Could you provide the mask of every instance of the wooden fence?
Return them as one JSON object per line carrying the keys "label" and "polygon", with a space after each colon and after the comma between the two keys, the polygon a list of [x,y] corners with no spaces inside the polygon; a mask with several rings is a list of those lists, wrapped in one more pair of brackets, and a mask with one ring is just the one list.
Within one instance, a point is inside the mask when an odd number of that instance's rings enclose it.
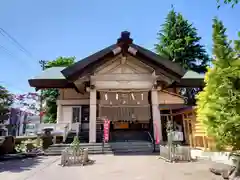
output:
{"label": "wooden fence", "polygon": [[191,148],[188,146],[172,145],[174,146],[164,145],[160,145],[160,157],[165,158],[163,159],[167,160],[171,162],[176,161],[191,161]]}
{"label": "wooden fence", "polygon": [[88,154],[88,149],[80,149],[66,148],[63,152],[62,150],[61,161],[61,165],[63,166],[80,165],[84,166],[85,165],[93,163],[93,161],[89,159]]}

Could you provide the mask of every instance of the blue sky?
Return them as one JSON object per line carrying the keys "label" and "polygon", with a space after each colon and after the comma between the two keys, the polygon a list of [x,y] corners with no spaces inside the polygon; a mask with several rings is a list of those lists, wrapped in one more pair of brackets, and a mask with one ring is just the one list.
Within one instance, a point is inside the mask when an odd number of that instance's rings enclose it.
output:
{"label": "blue sky", "polygon": [[207,50],[211,52],[211,35],[212,31],[211,26],[213,17],[218,16],[224,23],[228,30],[228,34],[231,39],[237,39],[237,33],[240,29],[240,22],[238,18],[240,15],[240,4],[233,9],[229,6],[225,6],[217,10],[215,0],[159,0],[137,1],[124,0],[120,1],[106,0],[37,0],[8,0],[0,2],[0,27],[7,31],[10,35],[17,39],[33,56],[29,56],[24,53],[8,39],[0,34],[0,84],[4,85],[11,91],[15,93],[21,93],[35,90],[29,87],[27,80],[41,72],[38,60],[52,60],[59,56],[75,56],[80,59],[105,47],[115,42],[119,36],[121,31],[126,30],[130,31],[135,43],[151,49],[156,41],[156,35],[173,3],[176,11],[181,12],[187,20],[193,23],[202,39],[202,44],[206,46]]}

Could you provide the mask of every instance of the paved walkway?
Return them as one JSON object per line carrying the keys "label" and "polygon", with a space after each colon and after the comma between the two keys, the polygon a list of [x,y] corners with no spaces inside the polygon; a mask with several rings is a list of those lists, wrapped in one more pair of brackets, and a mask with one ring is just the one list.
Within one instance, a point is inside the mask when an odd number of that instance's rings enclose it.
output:
{"label": "paved walkway", "polygon": [[83,167],[79,166],[67,167],[62,167],[58,165],[60,162],[60,157],[45,157],[16,161],[0,162],[0,179],[9,180],[219,180],[223,178],[214,175],[209,172],[209,167],[216,167],[215,163],[207,161],[201,161],[189,163],[177,163],[173,164],[167,163],[155,156],[124,156],[102,155],[97,155],[89,157],[96,161],[95,164]]}

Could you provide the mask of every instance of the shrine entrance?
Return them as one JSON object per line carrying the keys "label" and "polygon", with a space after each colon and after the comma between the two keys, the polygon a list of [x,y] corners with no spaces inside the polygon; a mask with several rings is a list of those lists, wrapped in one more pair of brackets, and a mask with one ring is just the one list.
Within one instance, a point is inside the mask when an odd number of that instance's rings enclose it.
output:
{"label": "shrine entrance", "polygon": [[100,92],[99,113],[99,117],[104,117],[110,120],[110,140],[115,141],[143,140],[147,140],[149,135],[148,134],[152,130],[151,109],[149,97],[149,91],[136,91],[132,92],[128,91],[117,92],[109,91],[108,92],[104,91],[105,92]]}

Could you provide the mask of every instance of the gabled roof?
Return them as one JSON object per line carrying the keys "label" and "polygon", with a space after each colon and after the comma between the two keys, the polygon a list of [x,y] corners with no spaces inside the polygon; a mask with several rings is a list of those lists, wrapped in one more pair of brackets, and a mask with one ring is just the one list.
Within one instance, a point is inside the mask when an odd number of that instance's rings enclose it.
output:
{"label": "gabled roof", "polygon": [[112,51],[116,48],[117,48],[117,45],[115,44],[112,45],[103,49],[102,50],[95,53],[81,60],[66,68],[61,71],[62,73],[66,78],[67,79],[71,80],[75,79],[75,81],[78,77],[79,72],[83,71],[86,68],[90,65],[94,65],[95,62],[99,60],[100,60],[105,57],[110,56],[112,55]]}
{"label": "gabled roof", "polygon": [[[186,72],[179,64],[175,63],[170,60],[165,59],[159,56],[155,53],[133,43],[133,41],[130,37],[130,32],[122,32],[121,35],[116,44],[114,44],[94,54],[89,56],[62,70],[63,75],[70,81],[74,81],[78,78],[85,75],[90,74],[100,65],[109,60],[109,58],[114,56],[120,52],[126,55],[127,54],[133,56],[137,58],[141,61],[155,69],[156,74],[162,74],[178,82]],[[121,50],[118,53],[114,52],[118,48]],[[133,53],[128,49],[132,49]]]}
{"label": "gabled roof", "polygon": [[51,78],[52,79],[66,79],[61,72],[62,70],[66,68],[67,67],[51,67],[53,68],[48,68],[43,71],[43,72],[38,75],[39,76],[34,77],[34,79],[47,79]]}
{"label": "gabled roof", "polygon": [[190,70],[186,72],[184,76],[183,76],[179,82],[175,82],[173,85],[181,87],[203,87],[204,85],[204,79],[205,75],[204,74],[200,74],[196,72]]}
{"label": "gabled roof", "polygon": [[67,87],[71,88],[75,88],[75,85],[72,83],[67,81],[66,79],[61,72],[62,70],[66,68],[67,67],[51,67],[53,68],[48,68],[40,73],[39,75],[33,78],[28,80],[29,83],[31,87],[35,87],[36,89],[45,88],[63,88]]}
{"label": "gabled roof", "polygon": [[[73,88],[75,87],[74,84],[68,81],[67,80],[63,75],[61,72],[66,67],[51,67],[53,68],[49,68],[44,71],[43,71],[37,76],[31,79],[29,79],[29,83],[31,87],[42,88],[63,88],[68,87]],[[202,85],[203,85],[204,75],[205,74],[200,74],[193,71],[187,71],[184,76],[180,79],[180,82],[176,84],[176,82],[174,85],[182,87],[198,87]]]}
{"label": "gabled roof", "polygon": [[188,70],[182,78],[183,79],[204,79],[205,75],[203,74],[198,73],[194,71],[189,70],[189,72]]}
{"label": "gabled roof", "polygon": [[162,66],[161,68],[167,68],[172,71],[172,72],[177,74],[182,77],[186,72],[186,70],[177,63],[170,61],[172,60],[165,59],[157,54],[143,47],[139,46],[135,44],[132,44],[129,46],[135,49],[139,51],[138,52],[146,57],[150,58],[158,64]]}
{"label": "gabled roof", "polygon": [[43,88],[73,88],[77,89],[73,82],[79,78],[83,76],[89,75],[93,73],[96,68],[108,61],[121,52],[124,56],[129,55],[134,57],[151,67],[155,70],[156,75],[163,75],[169,78],[174,82],[171,86],[190,87],[198,87],[203,84],[204,75],[201,75],[192,71],[187,71],[178,64],[169,60],[165,59],[161,57],[155,53],[133,43],[133,41],[130,37],[130,32],[122,32],[120,37],[116,43],[103,49],[98,52],[91,55],[83,59],[68,67],[57,67],[49,68],[44,71],[38,76],[34,78],[29,80],[29,85],[38,89]]}

